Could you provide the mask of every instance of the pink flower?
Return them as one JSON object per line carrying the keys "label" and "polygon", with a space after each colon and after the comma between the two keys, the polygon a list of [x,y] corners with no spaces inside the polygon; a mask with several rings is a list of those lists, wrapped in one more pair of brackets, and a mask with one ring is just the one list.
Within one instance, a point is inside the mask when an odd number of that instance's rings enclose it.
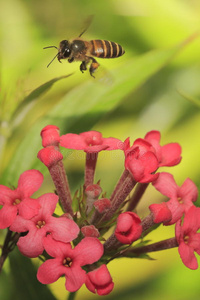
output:
{"label": "pink flower", "polygon": [[197,259],[196,258],[194,252],[197,252],[198,255],[200,255],[200,233],[196,233],[198,232],[196,231],[200,229],[200,208],[198,208],[194,206],[192,206],[186,213],[184,219],[182,227],[181,224],[181,220],[178,221],[176,225],[176,238],[179,245],[178,250],[181,258],[185,266],[193,270],[197,269],[198,267]]}
{"label": "pink flower", "polygon": [[97,131],[87,131],[89,132],[85,132],[78,134],[80,135],[71,133],[61,136],[60,143],[61,146],[70,149],[83,150],[86,152],[90,153],[94,152],[95,153],[99,152],[103,150],[109,150],[122,149],[122,142],[118,139],[110,137],[111,138],[103,138],[101,133]]}
{"label": "pink flower", "polygon": [[21,232],[29,232],[24,236],[19,238],[17,245],[22,254],[29,257],[36,257],[42,253],[44,249],[43,241],[47,234],[51,234],[52,238],[59,241],[65,242],[69,242],[76,238],[79,232],[79,228],[77,224],[73,220],[62,217],[58,218],[52,216],[57,204],[58,200],[58,196],[52,193],[47,193],[38,198],[38,200],[41,206],[38,215],[34,216],[31,220],[26,220],[20,216],[17,216],[10,228],[12,231]]}
{"label": "pink flower", "polygon": [[106,264],[102,265],[98,268],[88,273],[87,276],[85,284],[88,289],[92,292],[95,293],[96,291],[98,295],[106,295],[110,293],[113,289],[114,288],[114,284],[112,280],[112,278],[108,270]]}
{"label": "pink flower", "polygon": [[125,163],[125,167],[132,175],[135,181],[143,183],[147,183],[152,181],[156,179],[158,176],[158,174],[152,174],[157,170],[158,166],[158,162],[157,158],[154,153],[153,147],[147,142],[143,139],[138,139],[134,142],[132,147],[130,147],[130,142],[129,138],[127,138],[124,143]]}
{"label": "pink flower", "polygon": [[187,212],[190,207],[193,206],[193,202],[197,200],[198,195],[198,191],[196,186],[191,179],[187,178],[184,182],[181,187],[178,186],[175,181],[172,175],[168,173],[164,172],[162,172],[161,174],[160,172],[158,179],[154,182],[153,183],[154,187],[164,195],[171,199],[166,203],[168,207],[172,214],[172,220],[164,224],[166,225],[170,225],[175,223],[182,217],[183,213]]}
{"label": "pink flower", "polygon": [[130,244],[134,241],[138,239],[141,235],[142,231],[141,221],[139,217],[135,213],[131,212],[124,212],[119,215],[117,220],[117,224],[115,232],[116,239],[117,238],[121,243],[126,244]]}
{"label": "pink flower", "polygon": [[73,250],[69,242],[68,244],[54,241],[50,236],[46,236],[44,243],[45,249],[50,256],[55,257],[52,259],[48,259],[40,266],[38,270],[37,277],[40,282],[44,284],[49,284],[57,281],[63,274],[66,278],[66,289],[71,292],[77,291],[86,281],[86,272],[81,267],[86,265],[91,264],[99,260],[103,254],[103,246],[97,238],[87,237],[81,240],[81,241]]}
{"label": "pink flower", "polygon": [[178,164],[181,160],[181,146],[177,143],[170,143],[163,146],[160,146],[160,141],[161,135],[159,131],[154,131],[151,131],[146,134],[144,139],[152,145],[155,151],[155,153],[159,163],[159,167],[164,166],[173,166]]}
{"label": "pink flower", "polygon": [[163,202],[159,204],[153,204],[149,206],[149,208],[153,215],[153,219],[154,223],[169,222],[171,220],[172,216],[171,212],[168,207],[166,203],[164,202]]}
{"label": "pink flower", "polygon": [[29,219],[36,215],[38,213],[40,206],[39,202],[35,199],[31,198],[32,194],[37,191],[40,187],[43,181],[43,175],[39,171],[35,170],[28,170],[21,174],[18,181],[18,186],[14,191],[4,185],[0,185],[0,203],[3,207],[0,211],[0,230],[8,227],[12,224],[15,219],[17,215],[21,216],[22,218]]}

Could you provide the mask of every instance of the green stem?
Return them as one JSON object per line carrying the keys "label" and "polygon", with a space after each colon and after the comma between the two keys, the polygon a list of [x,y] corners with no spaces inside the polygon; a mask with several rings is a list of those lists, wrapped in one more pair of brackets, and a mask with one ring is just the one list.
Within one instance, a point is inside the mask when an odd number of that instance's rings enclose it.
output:
{"label": "green stem", "polygon": [[66,300],[74,300],[77,292],[70,292],[68,296],[68,299]]}

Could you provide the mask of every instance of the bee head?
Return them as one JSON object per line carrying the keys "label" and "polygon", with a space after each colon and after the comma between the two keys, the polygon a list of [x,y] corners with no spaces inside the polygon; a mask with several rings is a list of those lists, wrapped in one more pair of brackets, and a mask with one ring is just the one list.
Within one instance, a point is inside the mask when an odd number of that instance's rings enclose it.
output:
{"label": "bee head", "polygon": [[57,57],[59,62],[62,59],[68,58],[69,57],[71,53],[71,49],[69,41],[65,40],[63,40],[62,42],[61,40],[58,51],[58,55]]}
{"label": "bee head", "polygon": [[48,68],[49,66],[57,56],[59,63],[61,59],[64,59],[69,57],[71,53],[71,49],[70,44],[67,40],[64,40],[60,42],[59,47],[59,48],[55,46],[49,46],[42,48],[44,49],[51,48],[55,48],[59,51],[58,52],[55,56],[50,62],[47,66]]}

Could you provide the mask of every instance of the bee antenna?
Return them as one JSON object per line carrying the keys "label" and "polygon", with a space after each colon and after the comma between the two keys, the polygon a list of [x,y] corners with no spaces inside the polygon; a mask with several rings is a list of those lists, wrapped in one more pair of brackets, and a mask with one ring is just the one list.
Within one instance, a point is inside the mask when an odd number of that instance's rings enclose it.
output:
{"label": "bee antenna", "polygon": [[44,47],[43,49],[52,48],[56,48],[58,51],[58,47],[54,46],[46,46],[48,47]]}
{"label": "bee antenna", "polygon": [[[60,52],[58,52],[55,56],[50,62],[47,66],[48,69],[49,66],[54,60],[58,55]],[[48,47],[44,47],[43,49],[52,48],[56,48],[58,51],[58,47],[54,46],[46,46]]]}
{"label": "bee antenna", "polygon": [[58,52],[55,56],[50,62],[47,66],[48,69],[49,66],[54,60],[58,55],[60,52]]}

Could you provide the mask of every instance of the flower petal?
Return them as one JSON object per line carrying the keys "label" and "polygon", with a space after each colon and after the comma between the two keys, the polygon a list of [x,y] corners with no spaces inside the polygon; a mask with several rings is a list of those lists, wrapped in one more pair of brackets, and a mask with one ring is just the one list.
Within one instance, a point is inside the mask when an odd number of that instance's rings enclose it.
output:
{"label": "flower petal", "polygon": [[66,242],[64,243],[70,242],[75,239],[78,235],[80,230],[78,226],[73,220],[65,218],[58,218],[52,217],[48,219],[50,220],[48,223],[48,231],[50,231],[54,239],[59,241]]}
{"label": "flower petal", "polygon": [[99,260],[103,254],[103,246],[97,238],[89,237],[85,237],[87,238],[82,239],[80,243],[74,248],[74,256],[76,256],[76,260],[78,261],[81,266],[83,266],[87,264],[91,264]]}
{"label": "flower petal", "polygon": [[64,274],[65,274],[65,267],[61,264],[60,259],[48,259],[38,268],[37,277],[38,281],[39,281],[44,284],[50,284],[56,281]]}
{"label": "flower petal", "polygon": [[153,182],[153,186],[160,192],[164,195],[170,198],[173,196],[177,197],[177,189],[179,188],[176,183],[172,175],[171,174],[166,172],[163,172],[159,174],[159,176],[156,181]]}
{"label": "flower petal", "polygon": [[15,219],[10,227],[11,232],[12,231],[19,232],[25,232],[31,230],[31,229],[35,227],[34,226],[33,222],[31,220],[27,220],[22,217],[18,215],[17,215]]}
{"label": "flower petal", "polygon": [[70,292],[74,292],[78,290],[85,282],[86,278],[86,272],[78,266],[74,267],[72,267],[67,269],[66,280],[66,284],[65,282],[66,289]]}
{"label": "flower petal", "polygon": [[43,181],[43,177],[42,173],[37,170],[33,170],[35,169],[31,170],[28,170],[21,174],[18,182],[18,186],[17,190],[19,190],[21,194],[24,198],[29,197],[35,192],[39,189]]}
{"label": "flower petal", "polygon": [[58,202],[58,196],[53,193],[48,193],[44,194],[38,198],[39,204],[40,202],[41,207],[40,211],[43,216],[51,216],[55,210],[57,202]]}
{"label": "flower petal", "polygon": [[181,258],[185,266],[193,270],[197,269],[198,267],[197,259],[196,258],[194,254],[194,250],[187,245],[183,242],[179,245],[179,246],[178,250]]}
{"label": "flower petal", "polygon": [[80,135],[76,134],[68,133],[69,134],[62,135],[60,138],[60,144],[61,146],[69,149],[84,150],[87,145],[84,140]]}
{"label": "flower petal", "polygon": [[12,206],[10,205],[4,205],[0,210],[0,229],[4,229],[8,227],[12,224],[15,219],[17,215],[17,207],[13,205]]}
{"label": "flower petal", "polygon": [[145,140],[146,140],[151,143],[153,139],[154,140],[157,140],[155,141],[160,142],[161,135],[159,131],[153,130],[149,132],[145,135]]}
{"label": "flower petal", "polygon": [[19,215],[26,219],[30,219],[36,215],[38,214],[40,208],[40,204],[39,204],[38,200],[30,198],[26,198],[28,199],[23,199],[18,206],[17,205],[19,211]]}
{"label": "flower petal", "polygon": [[195,202],[197,200],[198,196],[198,191],[197,187],[194,183],[190,178],[187,178],[179,189],[179,193],[182,198],[184,198],[184,201],[191,202],[191,201]]}
{"label": "flower petal", "polygon": [[162,159],[160,165],[161,166],[174,166],[180,163],[181,159],[181,146],[177,143],[170,143],[161,147],[162,153]]}
{"label": "flower petal", "polygon": [[22,237],[20,237],[18,243],[17,241],[17,245],[21,253],[26,256],[32,258],[36,257],[40,255],[41,255],[44,250],[43,241],[44,236],[41,235],[39,231],[35,227],[35,230],[30,231],[26,236]]}
{"label": "flower petal", "polygon": [[44,247],[46,251],[50,256],[55,257],[63,257],[67,256],[71,257],[73,251],[70,243],[65,243],[57,241],[53,239],[51,234],[44,237],[43,242]]}
{"label": "flower petal", "polygon": [[13,204],[13,200],[14,200],[20,197],[19,193],[16,190],[12,190],[6,186],[2,185],[0,185],[0,205],[8,204],[12,205]]}

